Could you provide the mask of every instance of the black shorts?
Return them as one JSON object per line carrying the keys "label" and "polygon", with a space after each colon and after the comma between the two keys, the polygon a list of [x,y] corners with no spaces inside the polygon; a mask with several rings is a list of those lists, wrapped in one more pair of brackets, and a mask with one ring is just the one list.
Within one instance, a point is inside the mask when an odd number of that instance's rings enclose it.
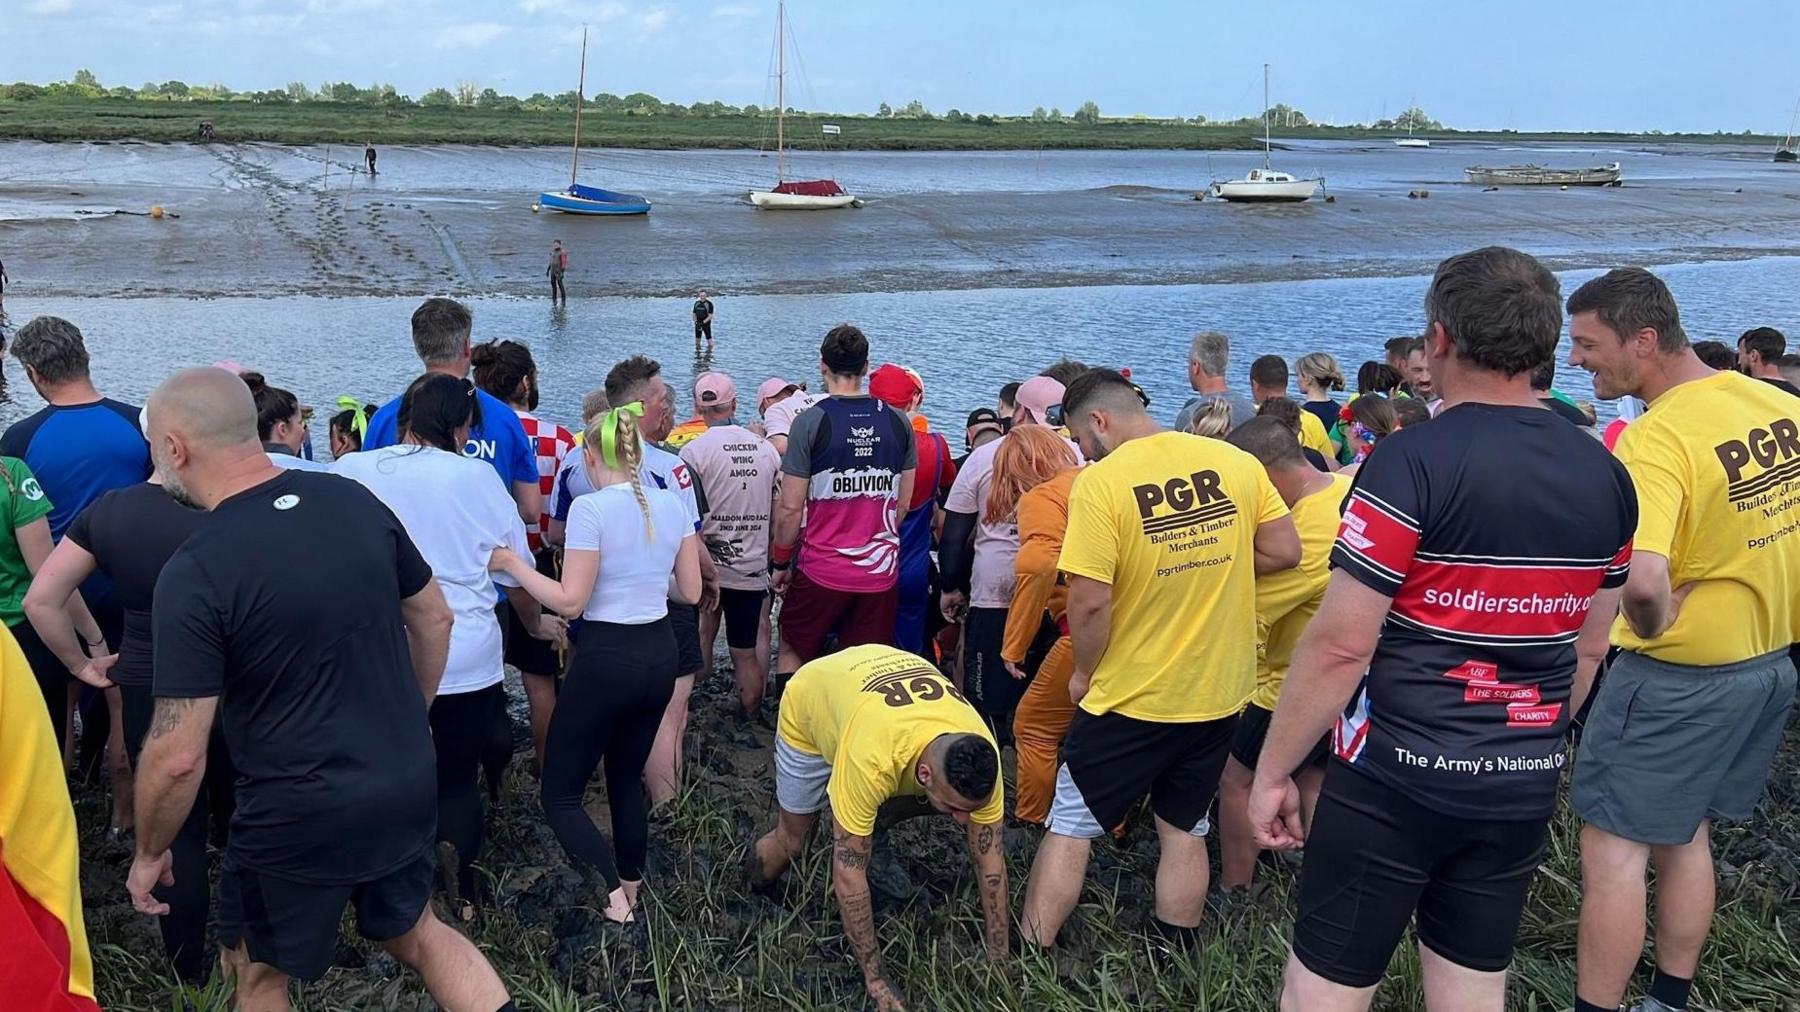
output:
{"label": "black shorts", "polygon": [[711,669],[703,656],[699,639],[697,606],[670,600],[667,606],[668,619],[678,650],[678,677],[699,675]]}
{"label": "black shorts", "polygon": [[756,650],[766,591],[720,588],[720,599],[721,623],[725,629],[728,647],[735,650]]}
{"label": "black shorts", "polygon": [[710,321],[706,321],[696,318],[694,326],[696,340],[698,340],[703,336],[707,341],[712,341],[712,327]]}
{"label": "black shorts", "polygon": [[297,882],[237,866],[228,851],[222,864],[217,896],[217,924],[221,947],[234,950],[242,941],[251,960],[268,965],[295,979],[310,980],[322,976],[333,964],[340,922],[346,904],[354,905],[358,932],[371,942],[390,942],[414,928],[430,899],[435,866],[428,852],[376,881],[354,885],[316,885]]}
{"label": "black shorts", "polygon": [[1314,974],[1350,988],[1377,985],[1416,911],[1418,942],[1454,964],[1483,972],[1503,972],[1511,961],[1520,918],[1532,878],[1547,850],[1548,820],[1476,820],[1455,818],[1432,810],[1341,761],[1330,764],[1308,838],[1300,880],[1293,946],[1296,957]]}
{"label": "black shorts", "polygon": [[1167,723],[1144,721],[1114,713],[1096,716],[1078,708],[1063,743],[1049,828],[1058,835],[1088,839],[1098,838],[1122,822],[1139,799],[1149,793],[1154,814],[1172,826],[1196,836],[1206,836],[1210,828],[1208,816],[1232,742],[1237,715],[1207,722]]}
{"label": "black shorts", "polygon": [[[1247,769],[1254,770],[1266,739],[1273,712],[1254,704],[1248,704],[1240,716],[1231,747],[1231,756]],[[1315,766],[1323,766],[1329,753],[1329,737],[1322,737],[1294,772]]]}
{"label": "black shorts", "polygon": [[[555,677],[561,673],[561,663],[554,644],[531,635],[509,602],[503,599],[499,605],[504,641],[504,660],[522,673]],[[536,555],[536,568],[539,573],[553,577],[557,576],[552,552],[546,549]]]}

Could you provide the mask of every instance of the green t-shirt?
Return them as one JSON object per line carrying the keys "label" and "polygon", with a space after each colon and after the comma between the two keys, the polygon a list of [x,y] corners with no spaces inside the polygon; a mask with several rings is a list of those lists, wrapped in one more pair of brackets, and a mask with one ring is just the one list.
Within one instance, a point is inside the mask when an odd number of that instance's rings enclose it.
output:
{"label": "green t-shirt", "polygon": [[7,518],[7,536],[0,538],[0,621],[10,628],[24,621],[22,602],[30,584],[31,574],[22,554],[16,531],[35,521],[47,517],[53,505],[24,460],[12,457],[0,457],[0,466],[6,470],[6,480],[0,487],[0,506]]}

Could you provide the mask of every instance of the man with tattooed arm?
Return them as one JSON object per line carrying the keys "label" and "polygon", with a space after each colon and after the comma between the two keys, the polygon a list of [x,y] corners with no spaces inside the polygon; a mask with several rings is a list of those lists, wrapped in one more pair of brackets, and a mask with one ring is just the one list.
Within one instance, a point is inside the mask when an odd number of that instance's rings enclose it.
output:
{"label": "man with tattooed arm", "polygon": [[986,952],[990,961],[1004,961],[1009,951],[1008,893],[1001,838],[1003,795],[997,749],[983,720],[947,679],[921,657],[887,646],[868,644],[826,656],[801,667],[783,693],[775,745],[778,825],[754,844],[751,873],[759,886],[774,882],[801,851],[828,800],[832,814],[833,848],[832,875],[847,938],[878,1010],[898,1012],[905,1007],[898,989],[884,977],[874,926],[867,874],[878,810],[922,801],[965,827],[981,894]]}

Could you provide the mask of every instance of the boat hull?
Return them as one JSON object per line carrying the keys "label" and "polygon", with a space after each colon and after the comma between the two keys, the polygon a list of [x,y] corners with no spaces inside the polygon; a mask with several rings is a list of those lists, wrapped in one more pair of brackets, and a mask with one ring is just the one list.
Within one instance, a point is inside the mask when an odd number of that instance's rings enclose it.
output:
{"label": "boat hull", "polygon": [[1556,169],[1533,165],[1498,167],[1471,166],[1464,169],[1468,182],[1480,185],[1543,186],[1616,186],[1622,184],[1622,170],[1618,162],[1606,165],[1582,169]]}
{"label": "boat hull", "polygon": [[845,208],[853,205],[858,199],[852,194],[814,195],[780,193],[765,191],[751,191],[748,196],[752,204],[759,208],[775,210],[812,210]]}
{"label": "boat hull", "polygon": [[1212,197],[1230,202],[1249,203],[1295,203],[1307,201],[1315,195],[1319,187],[1319,180],[1295,180],[1278,182],[1244,181],[1215,182],[1210,189]]}
{"label": "boat hull", "polygon": [[651,203],[643,198],[620,194],[613,195],[625,199],[613,200],[599,200],[576,196],[567,192],[541,193],[537,204],[542,208],[568,214],[596,216],[646,215],[651,209]]}
{"label": "boat hull", "polygon": [[1777,149],[1773,159],[1776,163],[1793,163],[1800,162],[1800,155],[1794,150],[1790,148]]}
{"label": "boat hull", "polygon": [[1429,139],[1415,138],[1401,138],[1394,141],[1395,146],[1401,148],[1429,148],[1431,145]]}

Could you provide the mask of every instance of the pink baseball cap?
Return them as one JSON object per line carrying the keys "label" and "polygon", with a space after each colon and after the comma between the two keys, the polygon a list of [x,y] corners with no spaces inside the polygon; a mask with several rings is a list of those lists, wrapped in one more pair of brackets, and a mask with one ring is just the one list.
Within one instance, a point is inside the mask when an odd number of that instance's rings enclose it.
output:
{"label": "pink baseball cap", "polygon": [[785,394],[792,391],[803,389],[803,385],[777,377],[770,377],[761,383],[758,389],[758,396],[759,404],[780,398]]}
{"label": "pink baseball cap", "polygon": [[735,401],[737,397],[737,393],[734,382],[729,375],[718,372],[706,372],[695,379],[695,400],[697,405],[710,405]]}
{"label": "pink baseball cap", "polygon": [[1025,381],[1019,388],[1015,396],[1015,405],[1030,412],[1036,422],[1048,425],[1048,409],[1062,403],[1065,390],[1064,385],[1051,377],[1037,376]]}

